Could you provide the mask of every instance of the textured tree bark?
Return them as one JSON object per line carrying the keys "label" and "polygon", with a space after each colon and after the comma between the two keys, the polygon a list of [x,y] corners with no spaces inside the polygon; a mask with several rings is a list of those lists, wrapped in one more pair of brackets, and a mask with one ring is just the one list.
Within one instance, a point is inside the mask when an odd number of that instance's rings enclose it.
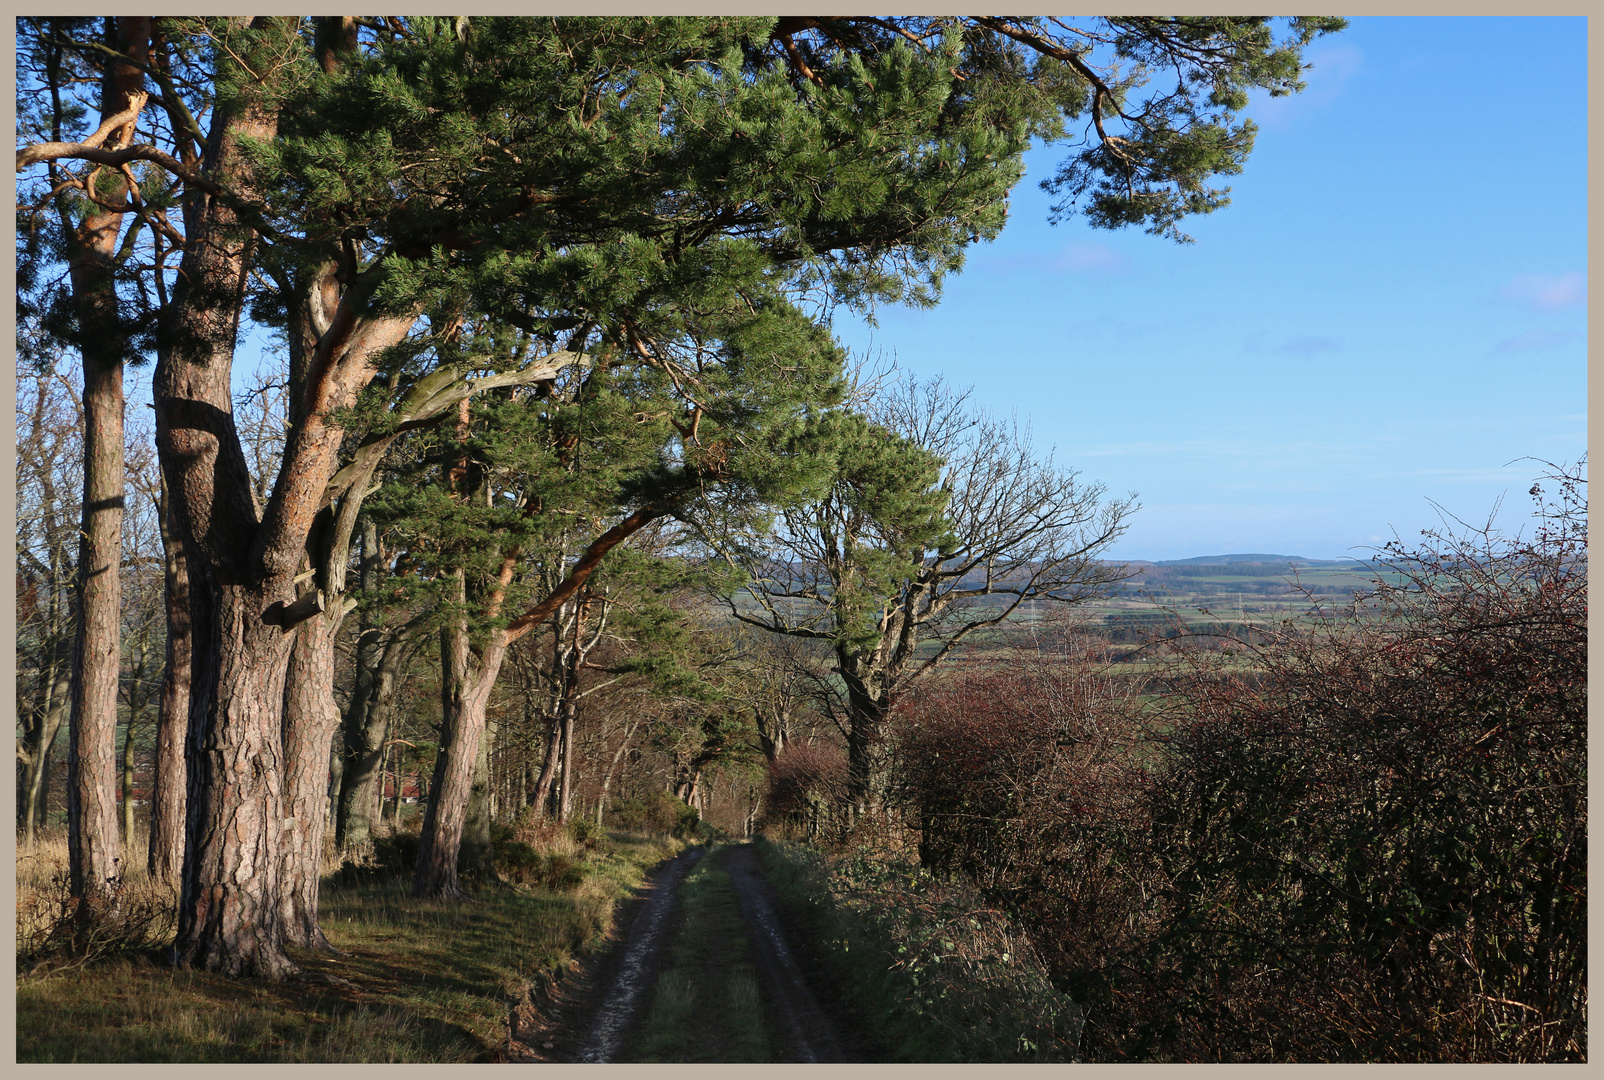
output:
{"label": "textured tree bark", "polygon": [[847,691],[849,721],[848,734],[848,808],[852,822],[881,816],[884,811],[888,780],[888,761],[884,730],[885,720],[891,704],[875,670],[841,653],[839,666]]}
{"label": "textured tree bark", "polygon": [[182,542],[171,521],[165,475],[161,481],[159,525],[164,552],[165,598],[167,631],[164,676],[159,699],[147,869],[154,880],[176,884],[181,872],[184,848],[184,812],[186,793],[185,736],[188,725],[191,657],[189,575]]}
{"label": "textured tree bark", "polygon": [[[127,347],[116,295],[115,260],[128,184],[122,174],[103,171],[93,178],[95,196],[105,205],[119,208],[88,213],[76,230],[68,230],[68,272],[78,317],[84,385],[83,500],[79,563],[79,619],[74,653],[68,760],[68,847],[72,895],[82,898],[112,896],[122,875],[116,807],[115,743],[120,647],[122,525],[124,513],[124,418],[123,363]],[[102,91],[102,122],[129,111],[142,91],[143,71],[131,64],[108,63]],[[150,18],[125,16],[107,20],[107,45],[142,61],[149,49]],[[132,140],[133,120],[106,140],[120,145]]]}
{"label": "textured tree bark", "polygon": [[286,936],[280,908],[280,850],[284,793],[281,727],[286,668],[293,638],[261,620],[260,612],[284,596],[224,581],[215,587],[215,600],[203,593],[193,606],[195,638],[190,724],[186,745],[188,777],[186,845],[174,956],[176,962],[232,976],[255,975],[278,980],[298,971],[285,952]]}
{"label": "textured tree bark", "polygon": [[318,926],[318,902],[323,842],[327,821],[327,796],[330,748],[340,718],[333,695],[335,657],[334,639],[341,621],[337,610],[302,622],[296,633],[289,660],[283,724],[285,769],[284,830],[281,842],[281,916],[289,944],[337,953]]}
{"label": "textured tree bark", "polygon": [[443,716],[440,747],[431,784],[432,795],[425,813],[413,893],[422,898],[464,899],[467,895],[458,881],[457,866],[468,814],[468,807],[485,724],[488,699],[507,649],[503,634],[496,634],[486,647],[478,664],[472,664],[466,622],[460,620],[442,632],[443,654],[442,688]]}
{"label": "textured tree bark", "polygon": [[493,734],[486,725],[482,730],[475,762],[458,862],[460,870],[482,875],[492,872],[492,824],[494,813],[491,799],[489,758],[493,744]]}

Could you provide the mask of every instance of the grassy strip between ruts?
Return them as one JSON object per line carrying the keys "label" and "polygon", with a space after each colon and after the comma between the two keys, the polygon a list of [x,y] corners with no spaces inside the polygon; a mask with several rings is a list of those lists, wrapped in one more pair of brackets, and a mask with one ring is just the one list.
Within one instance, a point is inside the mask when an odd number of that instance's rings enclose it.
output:
{"label": "grassy strip between ruts", "polygon": [[634,1047],[626,1047],[624,1060],[643,1062],[769,1062],[773,1060],[756,971],[752,965],[747,932],[734,888],[722,864],[728,847],[718,847],[694,868],[680,888],[680,924],[666,964],[655,986],[651,1005]]}
{"label": "grassy strip between ruts", "polygon": [[611,921],[613,905],[655,864],[681,847],[677,841],[617,833],[577,858],[577,883],[560,888],[485,886],[465,905],[411,899],[406,878],[377,876],[355,884],[324,883],[322,922],[330,943],[349,954],[342,958],[294,953],[313,979],[274,984],[169,968],[140,953],[118,954],[84,966],[62,966],[19,979],[16,1002],[18,1062],[458,1062],[491,1060],[506,1038],[509,1007],[536,980],[565,970],[572,959],[601,937]]}

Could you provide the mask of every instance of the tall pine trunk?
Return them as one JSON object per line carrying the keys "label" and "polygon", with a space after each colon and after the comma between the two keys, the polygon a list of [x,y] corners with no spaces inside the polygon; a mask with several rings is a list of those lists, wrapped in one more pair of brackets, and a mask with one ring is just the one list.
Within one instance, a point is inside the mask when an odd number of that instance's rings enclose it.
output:
{"label": "tall pine trunk", "polygon": [[[293,559],[256,547],[261,528],[247,467],[233,421],[230,376],[254,238],[228,202],[194,191],[185,206],[188,245],[162,330],[154,379],[158,448],[190,577],[190,695],[185,742],[185,838],[174,961],[228,974],[283,978],[297,969],[287,956],[279,908],[279,842],[283,799],[281,725],[285,671],[292,639],[282,624],[284,607],[293,602]],[[273,139],[277,119],[270,104],[248,99],[235,110],[217,109],[204,163],[212,178],[249,198],[251,179],[240,138]],[[295,449],[287,444],[281,480],[292,471]],[[258,19],[256,29],[272,29],[269,20]]]}
{"label": "tall pine trunk", "polygon": [[163,474],[160,487],[159,526],[164,552],[166,635],[164,675],[159,697],[147,867],[152,879],[175,884],[181,872],[184,849],[184,813],[186,794],[185,736],[188,727],[191,658],[189,577],[182,541],[171,520],[167,482]]}
{"label": "tall pine trunk", "polygon": [[[68,234],[67,255],[83,369],[83,501],[78,569],[79,617],[74,653],[68,760],[68,840],[71,893],[80,898],[112,896],[122,875],[116,801],[115,743],[120,652],[122,527],[125,503],[123,362],[128,349],[116,292],[116,255],[124,215],[121,209],[92,211]],[[102,86],[101,122],[125,113],[140,95],[145,73],[138,67],[114,61],[108,64]],[[106,46],[142,62],[149,50],[150,18],[124,16],[107,20]],[[92,181],[101,204],[121,207],[127,196],[127,180],[119,173],[96,171]],[[107,144],[132,143],[134,125],[131,119]]]}
{"label": "tall pine trunk", "polygon": [[110,896],[122,874],[116,806],[115,745],[119,672],[121,594],[120,573],[123,508],[123,407],[121,361],[97,358],[87,349],[84,356],[85,478],[79,561],[79,619],[74,650],[68,756],[68,845],[72,894],[79,897]]}
{"label": "tall pine trunk", "polygon": [[[467,897],[458,880],[458,865],[486,721],[488,700],[507,649],[503,633],[496,631],[476,664],[471,655],[466,621],[460,618],[442,632],[442,697],[443,713],[440,745],[431,785],[431,795],[425,815],[413,889],[416,896],[458,899]],[[462,586],[459,575],[459,603]]]}
{"label": "tall pine trunk", "polygon": [[324,836],[328,819],[328,780],[331,744],[340,719],[333,693],[335,660],[334,642],[341,620],[338,609],[302,622],[296,633],[289,660],[283,726],[285,767],[284,830],[282,841],[281,915],[287,939],[293,945],[335,952],[318,925],[318,902]]}

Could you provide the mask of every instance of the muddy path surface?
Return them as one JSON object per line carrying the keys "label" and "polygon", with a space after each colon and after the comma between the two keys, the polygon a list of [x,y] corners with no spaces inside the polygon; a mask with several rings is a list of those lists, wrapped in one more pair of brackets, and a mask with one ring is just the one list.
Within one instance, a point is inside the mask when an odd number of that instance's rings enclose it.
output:
{"label": "muddy path surface", "polygon": [[822,1007],[777,913],[773,896],[755,847],[749,843],[727,848],[723,862],[736,892],[751,945],[754,965],[759,970],[775,1061],[808,1063],[845,1062],[860,1059],[836,1022]]}
{"label": "muddy path surface", "polygon": [[664,947],[674,931],[678,888],[690,868],[703,857],[707,849],[693,846],[649,873],[634,897],[618,905],[611,942],[568,978],[542,1011],[546,1015],[528,1029],[511,1031],[508,1059],[514,1061],[609,1062],[638,1023],[656,980]]}
{"label": "muddy path surface", "polygon": [[[614,931],[616,942],[566,982],[544,1025],[517,1036],[512,1061],[626,1062],[651,1002],[669,947],[680,930],[677,890],[705,849],[692,848],[656,870],[635,899],[621,905]],[[820,1005],[822,973],[804,944],[787,932],[755,846],[749,843],[724,847],[714,858],[728,875],[738,903],[752,965],[756,969],[774,1062],[843,1062],[863,1059],[847,1020]]]}

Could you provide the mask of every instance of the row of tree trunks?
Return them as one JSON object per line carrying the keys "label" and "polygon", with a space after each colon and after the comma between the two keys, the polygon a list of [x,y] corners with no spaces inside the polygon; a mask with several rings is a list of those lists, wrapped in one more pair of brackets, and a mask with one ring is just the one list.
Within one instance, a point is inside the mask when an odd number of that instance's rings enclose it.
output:
{"label": "row of tree trunks", "polygon": [[[376,810],[382,814],[377,795],[386,734],[390,726],[403,662],[409,651],[408,628],[385,628],[374,624],[367,610],[360,617],[355,652],[355,685],[341,724],[343,735],[339,791],[335,814],[336,846],[344,853],[361,848],[369,839]],[[360,530],[360,588],[369,594],[378,587],[381,559],[376,525],[364,515]]]}

